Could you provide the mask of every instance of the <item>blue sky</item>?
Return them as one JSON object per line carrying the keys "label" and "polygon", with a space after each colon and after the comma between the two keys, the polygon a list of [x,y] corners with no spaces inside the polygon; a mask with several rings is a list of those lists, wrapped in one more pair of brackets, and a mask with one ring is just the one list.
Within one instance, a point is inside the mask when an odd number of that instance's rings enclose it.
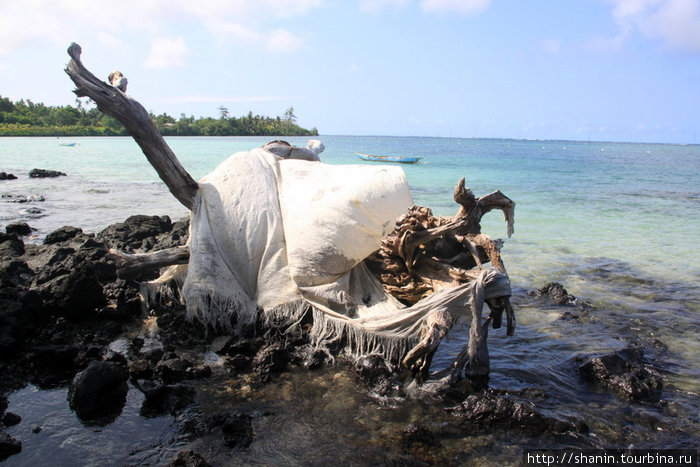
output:
{"label": "blue sky", "polygon": [[0,95],[15,100],[26,98],[49,105],[75,104],[72,84],[63,70],[68,59],[65,49],[73,40],[83,47],[83,63],[100,78],[117,68],[129,78],[128,93],[155,114],[217,116],[222,105],[235,117],[249,112],[276,117],[293,105],[300,125],[318,128],[321,134],[397,135],[700,143],[700,0],[127,0],[115,2],[74,0],[0,0]]}

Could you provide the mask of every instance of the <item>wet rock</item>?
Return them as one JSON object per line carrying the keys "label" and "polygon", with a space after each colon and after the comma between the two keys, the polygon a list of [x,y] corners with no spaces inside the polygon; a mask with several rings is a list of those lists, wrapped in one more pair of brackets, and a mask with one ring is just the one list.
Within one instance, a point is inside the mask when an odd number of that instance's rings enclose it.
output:
{"label": "wet rock", "polygon": [[226,360],[226,365],[240,372],[249,371],[252,366],[252,358],[248,356],[242,354],[238,354],[231,357]]}
{"label": "wet rock", "polygon": [[137,379],[150,379],[154,377],[155,371],[154,367],[150,361],[144,358],[139,358],[133,360],[129,362],[128,369],[130,377]]}
{"label": "wet rock", "polygon": [[34,384],[42,388],[51,388],[65,384],[71,380],[79,369],[77,359],[80,353],[80,348],[73,345],[42,345],[33,347],[27,356],[32,368],[32,375],[31,379]]}
{"label": "wet rock", "polygon": [[666,344],[662,341],[658,339],[654,339],[651,344],[654,349],[661,352],[667,352],[669,349],[667,344]]}
{"label": "wet rock", "polygon": [[238,341],[231,343],[226,351],[226,355],[232,356],[239,355],[243,355],[251,357],[254,357],[258,349],[258,344],[255,340],[251,339],[243,339]]}
{"label": "wet rock", "polygon": [[179,451],[175,457],[170,463],[170,467],[209,467],[209,465],[206,461],[201,455],[196,452],[189,449]]}
{"label": "wet rock", "polygon": [[5,228],[6,234],[14,234],[19,236],[23,236],[30,235],[33,230],[27,223],[14,223],[8,224]]}
{"label": "wet rock", "polygon": [[0,172],[0,180],[14,180],[18,178],[13,174],[12,173]]}
{"label": "wet rock", "polygon": [[81,349],[77,355],[74,360],[75,364],[82,368],[84,368],[88,366],[90,362],[100,360],[102,359],[103,349],[97,346],[91,346],[85,349]]}
{"label": "wet rock", "polygon": [[506,396],[493,394],[488,392],[468,396],[460,405],[448,410],[453,414],[460,417],[463,426],[469,430],[499,429],[518,429],[535,433],[551,432],[556,433],[563,433],[568,431],[579,432],[588,432],[586,425],[580,422],[574,423],[542,415],[532,404]]}
{"label": "wet rock", "polygon": [[236,449],[244,449],[250,446],[253,440],[252,417],[246,414],[233,414],[227,416],[222,425],[224,444],[228,447]]}
{"label": "wet rock", "polygon": [[591,308],[590,304],[583,300],[579,299],[568,293],[566,289],[558,282],[550,282],[541,288],[534,291],[527,292],[529,295],[540,298],[546,297],[553,301],[555,304],[565,306],[574,306],[582,308]]}
{"label": "wet rock", "polygon": [[[198,437],[210,434],[214,434],[220,431],[223,438],[223,444],[230,448],[238,450],[245,449],[250,446],[254,438],[254,434],[252,426],[253,415],[238,412],[207,414],[206,415],[196,410],[186,411],[181,414],[182,432]],[[260,413],[255,416],[263,416],[270,415],[270,413]]]}
{"label": "wet rock", "polygon": [[0,260],[0,280],[21,290],[26,290],[30,285],[35,274],[24,261],[11,259],[7,261]]}
{"label": "wet rock", "polygon": [[36,317],[32,308],[40,308],[40,301],[37,301],[38,297],[35,293],[29,291],[28,288],[32,281],[34,273],[25,262],[10,256],[0,257],[0,306],[0,317],[13,322],[17,325],[28,324]]}
{"label": "wet rock", "polygon": [[560,316],[559,320],[563,321],[576,322],[581,322],[581,317],[579,314],[575,314],[568,311],[566,312],[565,312]]}
{"label": "wet rock", "polygon": [[46,201],[44,197],[40,195],[28,195],[30,196],[23,195],[3,194],[2,197],[5,201],[13,203],[24,203],[37,202],[41,202]]}
{"label": "wet rock", "polygon": [[267,375],[271,373],[278,373],[283,371],[286,369],[289,358],[287,350],[280,344],[271,344],[261,348],[254,357],[252,362],[255,371],[261,375]]}
{"label": "wet rock", "polygon": [[42,428],[41,427],[37,425],[38,426],[34,426],[32,430],[32,433],[37,434],[41,432],[42,430]]}
{"label": "wet rock", "polygon": [[18,441],[13,438],[8,434],[3,431],[0,431],[0,461],[4,461],[6,459],[10,456],[21,452],[22,448],[22,443]]}
{"label": "wet rock", "polygon": [[151,304],[153,311],[157,318],[157,323],[159,331],[159,336],[165,347],[170,347],[174,348],[191,346],[204,343],[207,337],[207,330],[203,324],[199,321],[191,321],[186,318],[186,312],[184,304],[178,301],[170,301]]}
{"label": "wet rock", "polygon": [[156,375],[166,384],[177,382],[187,379],[189,370],[194,366],[194,363],[176,356],[169,356],[160,361],[155,368]]}
{"label": "wet rock", "polygon": [[209,349],[218,354],[225,355],[227,351],[230,347],[233,341],[233,336],[217,336],[212,342]]}
{"label": "wet rock", "polygon": [[172,224],[172,228],[169,231],[162,234],[157,237],[154,249],[164,249],[179,246],[186,244],[189,234],[189,217],[184,218],[179,220]]}
{"label": "wet rock", "polygon": [[318,369],[327,363],[332,359],[328,352],[322,349],[318,349],[308,344],[297,346],[290,354],[290,361],[295,364],[310,370]]}
{"label": "wet rock", "polygon": [[384,358],[378,355],[370,355],[359,358],[355,363],[355,371],[362,381],[370,385],[375,385],[388,378],[391,376],[391,371],[387,366]]}
{"label": "wet rock", "polygon": [[64,226],[50,233],[45,237],[44,244],[48,245],[53,244],[62,243],[70,240],[74,238],[78,235],[83,233],[82,229],[70,226]]}
{"label": "wet rock", "polygon": [[12,412],[7,412],[2,418],[2,423],[7,427],[16,425],[20,423],[22,419],[21,416],[18,415]]}
{"label": "wet rock", "polygon": [[4,259],[15,258],[23,255],[25,251],[24,242],[20,239],[15,234],[11,234],[5,233],[0,232],[0,258]]}
{"label": "wet rock", "polygon": [[408,448],[414,445],[419,444],[430,446],[438,446],[441,444],[439,434],[434,432],[422,425],[414,423],[412,423],[404,429],[400,438],[400,443],[404,448]]}
{"label": "wet rock", "polygon": [[109,244],[111,247],[121,251],[130,252],[139,250],[144,251],[148,251],[154,248],[158,242],[158,236],[171,232],[173,226],[171,220],[168,216],[156,216],[136,215],[130,217],[123,222],[114,224],[109,226],[97,234],[97,238]]}
{"label": "wet rock", "polygon": [[180,383],[172,385],[161,384],[153,381],[143,381],[138,384],[139,389],[144,393],[145,398],[140,411],[141,415],[147,417],[154,417],[166,414],[174,414],[193,404],[196,391],[191,387]]}
{"label": "wet rock", "polygon": [[655,370],[644,363],[642,350],[635,348],[628,348],[617,352],[590,358],[578,357],[579,371],[584,378],[602,385],[618,396],[632,400],[643,401],[659,401],[662,389],[662,378]]}
{"label": "wet rock", "polygon": [[71,409],[75,411],[79,418],[85,421],[91,421],[106,418],[111,419],[120,414],[125,404],[128,387],[127,383],[128,375],[125,367],[119,363],[102,361],[94,361],[86,369],[76,375],[69,390],[67,398]]}
{"label": "wet rock", "polygon": [[89,264],[83,263],[78,265],[73,269],[65,270],[65,274],[58,274],[52,279],[39,283],[42,287],[36,288],[47,306],[53,308],[60,315],[72,320],[82,320],[91,318],[97,308],[105,304],[105,298],[102,287]]}
{"label": "wet rock", "polygon": [[126,368],[128,364],[128,359],[123,354],[119,352],[110,351],[105,355],[104,360],[106,362],[111,362],[116,363]]}
{"label": "wet rock", "polygon": [[36,207],[30,207],[19,211],[24,215],[29,216],[35,218],[43,217],[44,210]]}
{"label": "wet rock", "polygon": [[186,359],[173,355],[167,356],[156,365],[155,373],[164,383],[168,384],[191,379],[201,379],[210,377],[212,373],[210,368],[206,366],[198,365]]}
{"label": "wet rock", "polygon": [[57,248],[44,267],[36,277],[32,285],[32,289],[38,292],[46,307],[51,309],[56,315],[65,317],[72,321],[80,321],[94,318],[97,311],[106,304],[107,300],[102,284],[116,280],[116,268],[113,262],[109,259],[105,245],[98,242],[91,238],[87,238],[76,250],[69,246]]}
{"label": "wet rock", "polygon": [[65,173],[53,170],[39,169],[35,168],[35,169],[30,170],[29,175],[30,178],[53,178],[61,176],[66,176]]}
{"label": "wet rock", "polygon": [[132,339],[129,345],[129,351],[133,354],[138,354],[141,350],[143,347],[145,343],[145,339],[137,336]]}
{"label": "wet rock", "polygon": [[145,351],[140,355],[154,365],[162,359],[164,355],[164,350],[160,347],[155,347]]}
{"label": "wet rock", "polygon": [[118,321],[126,321],[142,314],[143,304],[138,288],[123,279],[117,279],[113,281],[101,281],[105,298],[107,304],[99,309],[97,313],[97,318]]}

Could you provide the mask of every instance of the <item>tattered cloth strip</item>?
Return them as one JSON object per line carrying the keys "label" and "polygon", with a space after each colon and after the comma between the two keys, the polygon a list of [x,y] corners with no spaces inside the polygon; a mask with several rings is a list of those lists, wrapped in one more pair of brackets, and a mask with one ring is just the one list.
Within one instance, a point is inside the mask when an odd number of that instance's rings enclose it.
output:
{"label": "tattered cloth strip", "polygon": [[[319,346],[342,339],[348,351],[356,355],[377,353],[394,362],[399,361],[420,339],[422,326],[432,313],[470,314],[480,320],[484,299],[511,294],[507,277],[493,270],[485,270],[476,281],[437,292],[408,308],[386,293],[377,279],[364,265],[364,259],[379,248],[381,240],[393,229],[396,219],[413,204],[403,170],[395,166],[336,165],[280,158],[262,148],[232,155],[201,181],[191,216],[189,266],[175,266],[185,273],[181,294],[185,301],[189,315],[214,326],[231,327],[232,315],[239,330],[255,322],[260,312],[266,320],[289,325],[298,322],[309,306],[313,309],[312,339]],[[178,269],[171,269],[158,282],[162,283]],[[480,334],[482,326],[476,326],[476,332]]]}

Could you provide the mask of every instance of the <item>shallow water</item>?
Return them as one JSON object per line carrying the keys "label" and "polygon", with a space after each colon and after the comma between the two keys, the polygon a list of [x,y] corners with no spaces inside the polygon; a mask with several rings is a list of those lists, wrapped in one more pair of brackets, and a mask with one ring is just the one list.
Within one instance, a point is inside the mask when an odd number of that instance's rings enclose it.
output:
{"label": "shallow water", "polygon": [[[491,386],[501,389],[541,388],[547,395],[534,401],[538,409],[561,418],[581,419],[592,430],[582,443],[603,447],[696,447],[699,439],[700,349],[700,258],[696,247],[700,225],[700,146],[426,138],[358,137],[321,137],[327,147],[321,158],[330,163],[362,163],[353,153],[423,156],[422,164],[404,166],[416,204],[431,206],[436,214],[449,215],[457,211],[451,193],[458,179],[464,176],[477,197],[499,189],[517,203],[514,236],[506,241],[502,254],[513,284],[518,324],[514,337],[506,337],[504,329],[490,330]],[[291,371],[260,392],[241,392],[241,382],[214,379],[201,386],[198,403],[203,407],[236,408],[261,414],[253,419],[255,440],[247,450],[233,452],[214,439],[197,440],[199,453],[220,463],[358,463],[377,462],[398,452],[394,445],[402,429],[416,421],[444,431],[439,448],[413,453],[429,461],[445,463],[518,464],[523,447],[562,447],[554,437],[535,439],[522,433],[485,432],[466,437],[452,437],[445,426],[455,420],[440,409],[409,401],[397,402],[374,398],[343,368],[332,368],[316,372]],[[77,147],[60,147],[56,138],[0,138],[0,170],[16,174],[20,180],[0,181],[1,194],[44,196],[44,202],[11,203],[7,197],[0,202],[0,223],[26,221],[37,230],[34,241],[65,224],[95,232],[132,214],[166,214],[175,219],[187,215],[157,178],[134,142],[128,138],[73,138]],[[22,454],[8,458],[8,465],[51,462],[67,465],[79,457],[85,464],[166,463],[184,441],[178,433],[178,421],[168,416],[149,420],[138,416],[139,392],[131,388],[125,410],[115,422],[103,428],[83,427],[67,407],[64,390],[39,391],[30,386],[10,396],[10,409],[24,417],[22,424],[7,430],[25,444]],[[641,346],[648,360],[665,378],[661,403],[628,403],[580,379],[574,358],[625,348],[630,344]],[[195,179],[206,174],[230,153],[262,145],[264,138],[169,138],[168,142]],[[550,281],[560,281],[569,292],[593,304],[592,310],[556,307],[525,293]],[[462,347],[467,332],[457,327],[435,357],[434,367],[446,366]],[[505,225],[499,212],[485,216],[482,230],[494,237],[505,237]],[[64,171],[68,177],[30,181],[25,174],[34,167]],[[35,424],[45,428],[38,435],[30,432]],[[291,138],[292,143],[304,145],[307,139]]]}

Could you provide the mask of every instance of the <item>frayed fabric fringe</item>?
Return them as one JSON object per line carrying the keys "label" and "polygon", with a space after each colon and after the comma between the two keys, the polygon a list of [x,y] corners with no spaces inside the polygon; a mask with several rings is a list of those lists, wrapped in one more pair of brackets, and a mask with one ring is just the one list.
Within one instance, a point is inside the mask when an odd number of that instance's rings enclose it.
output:
{"label": "frayed fabric fringe", "polygon": [[353,357],[360,357],[373,354],[382,356],[388,363],[397,364],[418,342],[418,338],[383,334],[366,330],[352,322],[332,317],[302,299],[290,302],[265,310],[256,307],[242,306],[249,300],[238,300],[205,293],[193,294],[183,298],[180,294],[187,272],[186,267],[174,266],[158,280],[141,284],[141,294],[146,304],[160,303],[167,299],[186,303],[187,319],[196,319],[207,327],[224,330],[240,336],[255,323],[258,317],[265,328],[275,328],[285,334],[295,334],[303,332],[302,323],[309,312],[312,311],[313,323],[309,336],[313,346],[328,352],[333,348]]}
{"label": "frayed fabric fringe", "polygon": [[262,325],[266,328],[274,328],[280,330],[283,334],[302,333],[302,323],[307,314],[312,308],[305,300],[301,299],[290,302],[262,311],[261,316]]}
{"label": "frayed fabric fringe", "polygon": [[319,309],[313,308],[313,326],[311,332],[311,342],[317,348],[327,350],[330,346],[338,345],[347,354],[356,358],[369,355],[380,355],[389,363],[398,365],[403,358],[418,342],[418,338],[408,338],[395,335],[391,336],[369,331],[349,322],[329,316]]}
{"label": "frayed fabric fringe", "polygon": [[155,280],[141,283],[139,291],[142,301],[148,306],[159,303],[162,303],[166,300],[172,300],[181,303],[183,302],[180,293],[187,274],[187,265],[178,265],[169,267],[161,277]]}

